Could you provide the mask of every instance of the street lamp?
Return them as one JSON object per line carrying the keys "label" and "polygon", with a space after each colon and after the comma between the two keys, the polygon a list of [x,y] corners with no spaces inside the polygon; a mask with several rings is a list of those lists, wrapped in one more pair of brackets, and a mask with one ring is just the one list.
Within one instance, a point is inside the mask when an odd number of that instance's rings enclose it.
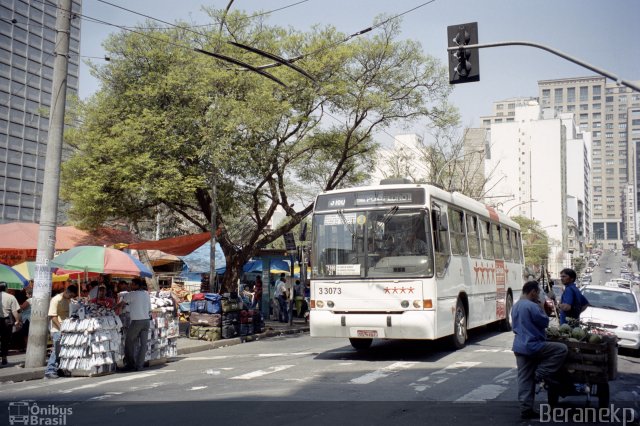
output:
{"label": "street lamp", "polygon": [[[517,204],[511,207],[506,213],[507,217],[511,211],[512,210],[516,207],[517,207],[524,204],[537,202],[539,201],[535,200],[531,199],[532,200],[525,201]],[[556,224],[555,226],[557,226]]]}
{"label": "street lamp", "polygon": [[485,152],[482,150],[475,150],[473,151],[467,152],[455,157],[451,158],[445,162],[436,175],[435,179],[435,183],[438,184],[440,179],[440,177],[445,168],[452,162],[454,162],[467,156],[473,154],[482,154]]}

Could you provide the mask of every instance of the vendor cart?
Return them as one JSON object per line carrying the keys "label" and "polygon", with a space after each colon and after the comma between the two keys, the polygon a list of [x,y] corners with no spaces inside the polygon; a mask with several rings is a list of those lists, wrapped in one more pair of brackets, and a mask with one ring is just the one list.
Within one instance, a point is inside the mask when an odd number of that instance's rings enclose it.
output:
{"label": "vendor cart", "polygon": [[550,383],[547,388],[549,404],[553,407],[557,406],[560,398],[579,395],[586,395],[589,404],[592,397],[597,397],[599,408],[609,407],[609,381],[615,379],[617,375],[617,345],[615,337],[604,336],[602,343],[590,343],[582,341],[568,340],[554,340],[566,345],[568,349],[568,355],[558,377],[558,383]]}

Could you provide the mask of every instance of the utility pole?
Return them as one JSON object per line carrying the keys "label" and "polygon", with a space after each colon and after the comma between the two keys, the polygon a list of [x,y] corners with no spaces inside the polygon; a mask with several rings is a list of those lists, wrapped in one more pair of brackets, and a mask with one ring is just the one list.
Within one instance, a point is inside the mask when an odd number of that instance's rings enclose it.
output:
{"label": "utility pole", "polygon": [[[217,283],[215,256],[216,250],[216,229],[217,231],[216,221],[217,193],[215,171],[213,169],[213,160],[212,162],[212,172],[211,177],[212,181],[211,194],[211,219],[210,232],[211,236],[210,261],[210,279],[209,277],[210,291],[216,293],[220,292],[219,291]],[[212,161],[213,159],[213,147],[212,149]]]}
{"label": "utility pole", "polygon": [[33,294],[31,319],[25,363],[25,368],[44,367],[47,343],[47,332],[48,311],[51,295],[51,279],[50,262],[54,255],[60,179],[60,169],[62,153],[67,84],[71,12],[71,0],[59,0],[56,15],[56,31],[55,56],[52,91],[52,101],[49,120],[48,136],[41,206],[39,236],[37,250]]}

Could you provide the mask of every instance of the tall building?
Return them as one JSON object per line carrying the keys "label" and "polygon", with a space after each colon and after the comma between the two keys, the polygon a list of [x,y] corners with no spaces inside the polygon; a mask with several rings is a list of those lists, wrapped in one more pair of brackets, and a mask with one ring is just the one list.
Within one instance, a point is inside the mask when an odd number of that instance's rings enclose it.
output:
{"label": "tall building", "polygon": [[[597,244],[606,249],[621,248],[624,243],[635,245],[635,214],[625,213],[624,202],[628,203],[629,198],[628,185],[633,185],[632,195],[634,199],[634,207],[637,212],[638,186],[636,168],[638,164],[632,154],[640,141],[640,94],[628,88],[607,82],[605,77],[582,77],[553,80],[543,80],[538,82],[540,103],[543,108],[550,108],[558,112],[569,112],[575,114],[581,131],[590,131],[592,135],[592,196],[593,236]],[[626,232],[626,228],[633,228],[634,232]]]}
{"label": "tall building", "polygon": [[[25,0],[3,0],[0,6],[0,223],[15,221],[39,222],[49,120],[49,110],[51,106],[56,34],[55,26],[57,9],[56,2]],[[67,96],[77,94],[80,56],[80,18],[74,17],[71,22],[70,49],[67,82]],[[73,0],[72,10],[78,17],[81,12],[81,0]]]}
{"label": "tall building", "polygon": [[[510,216],[523,216],[539,222],[550,238],[549,269],[555,277],[563,267],[570,266],[572,257],[584,251],[584,238],[588,236],[589,212],[589,133],[583,134],[578,131],[572,114],[559,114],[549,109],[542,109],[536,101],[530,98],[514,104],[512,120],[495,122],[496,116],[483,118],[490,121],[490,141],[485,160],[487,201]],[[502,101],[494,103],[499,105]]]}

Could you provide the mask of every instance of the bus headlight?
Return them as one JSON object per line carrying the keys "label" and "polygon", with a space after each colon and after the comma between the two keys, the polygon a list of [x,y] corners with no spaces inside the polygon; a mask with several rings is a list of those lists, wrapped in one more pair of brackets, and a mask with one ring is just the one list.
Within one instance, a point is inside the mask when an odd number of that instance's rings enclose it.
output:
{"label": "bus headlight", "polygon": [[409,302],[407,300],[403,300],[402,302],[401,300],[401,307],[403,308],[407,308],[409,306]]}
{"label": "bus headlight", "polygon": [[330,301],[327,301],[327,307],[329,308],[333,308],[334,306],[334,302]]}
{"label": "bus headlight", "polygon": [[316,307],[321,308],[325,307],[324,306],[324,302],[320,300],[316,301]]}
{"label": "bus headlight", "polygon": [[622,327],[623,330],[626,331],[637,331],[638,329],[638,325],[636,324],[630,323],[632,324],[627,324]]}
{"label": "bus headlight", "polygon": [[414,300],[413,303],[413,307],[419,309],[417,308],[421,308],[421,301],[419,300]]}

